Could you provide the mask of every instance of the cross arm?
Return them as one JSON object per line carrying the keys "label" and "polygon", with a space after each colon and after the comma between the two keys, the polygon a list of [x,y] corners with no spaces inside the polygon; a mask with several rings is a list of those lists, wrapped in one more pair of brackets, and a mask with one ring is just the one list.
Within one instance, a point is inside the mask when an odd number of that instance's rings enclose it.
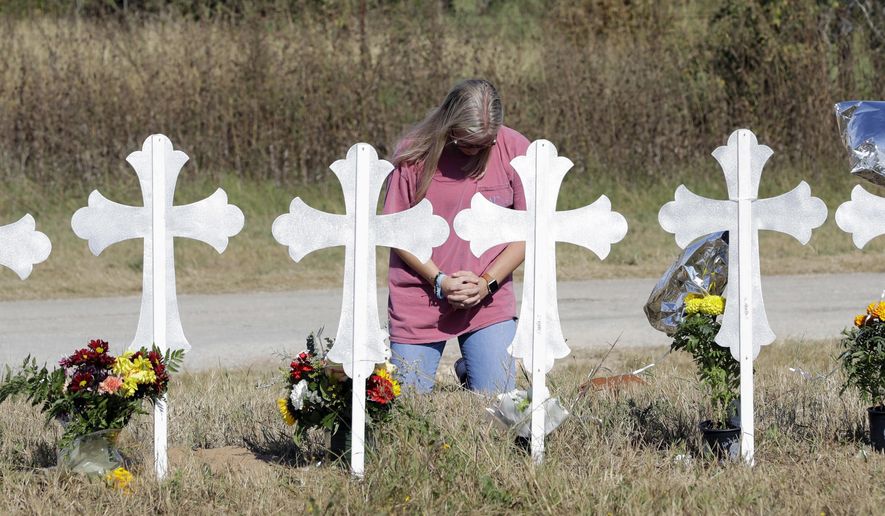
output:
{"label": "cross arm", "polygon": [[471,200],[471,207],[458,213],[453,222],[454,230],[459,237],[470,242],[471,252],[478,257],[490,248],[503,243],[522,241],[526,240],[527,215],[526,211],[508,209],[497,205],[485,198],[481,193],[476,193]]}
{"label": "cross arm", "polygon": [[754,204],[754,209],[758,215],[754,217],[755,227],[760,230],[772,230],[791,235],[804,245],[810,240],[813,229],[822,225],[827,217],[827,206],[821,199],[811,196],[811,191],[809,185],[803,181],[798,186],[789,192],[776,197],[757,200]]}
{"label": "cross arm", "polygon": [[23,280],[29,276],[33,269],[33,265],[45,261],[51,252],[51,242],[45,234],[36,230],[35,220],[29,213],[16,222],[0,227],[0,265],[4,265],[12,270]]}
{"label": "cross arm", "polygon": [[127,239],[142,238],[150,231],[150,212],[142,207],[135,207],[124,205],[109,200],[96,190],[89,195],[87,207],[80,208],[74,214],[71,221],[72,229],[77,236],[88,241],[89,248],[93,254],[97,256],[107,247],[113,244]]}
{"label": "cross arm", "polygon": [[239,233],[244,225],[244,214],[237,206],[228,203],[228,198],[223,189],[219,188],[210,197],[188,205],[176,206],[172,208],[173,214],[169,223],[169,229],[172,236],[189,238],[202,241],[212,246],[217,252],[222,253],[226,248],[231,237]]}
{"label": "cross arm", "polygon": [[611,211],[611,201],[603,194],[598,200],[591,204],[578,209],[555,213],[555,240],[570,243],[584,247],[592,251],[601,259],[605,259],[610,252],[611,244],[616,243],[623,239],[627,232],[627,221],[620,213]]}
{"label": "cross arm", "polygon": [[425,199],[412,208],[398,213],[377,216],[375,224],[376,241],[377,245],[404,250],[412,254],[422,263],[430,260],[433,248],[442,245],[447,239],[449,235],[449,227],[444,218],[433,214],[433,209],[429,200]]}
{"label": "cross arm", "polygon": [[272,225],[272,234],[278,242],[289,247],[290,257],[297,262],[310,253],[316,250],[346,244],[348,236],[352,234],[351,224],[346,216],[326,213],[310,207],[297,197],[290,203],[290,212],[279,216]]}
{"label": "cross arm", "polygon": [[885,233],[885,198],[871,194],[861,186],[857,184],[851,192],[851,200],[840,205],[835,214],[837,225],[844,231],[852,234],[853,241],[856,247],[861,249],[871,240]]}
{"label": "cross arm", "polygon": [[736,218],[737,207],[735,202],[728,200],[715,200],[696,195],[683,185],[679,185],[675,193],[675,200],[664,205],[659,212],[658,218],[660,224],[665,231],[674,233],[677,244],[683,248],[699,237],[718,231],[727,230]]}

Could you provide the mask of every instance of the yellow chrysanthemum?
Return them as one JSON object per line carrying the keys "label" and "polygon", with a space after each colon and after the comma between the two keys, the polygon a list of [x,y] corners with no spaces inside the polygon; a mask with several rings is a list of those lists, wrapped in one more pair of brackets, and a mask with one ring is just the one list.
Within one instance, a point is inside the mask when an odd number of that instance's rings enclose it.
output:
{"label": "yellow chrysanthemum", "polygon": [[394,396],[400,396],[401,392],[401,387],[398,381],[393,378],[386,368],[378,368],[375,370],[375,374],[380,377],[389,381],[391,384]]}
{"label": "yellow chrysanthemum", "polygon": [[130,485],[133,479],[133,474],[121,466],[106,474],[105,479],[109,485],[127,493],[130,491]]}
{"label": "yellow chrysanthemum", "polygon": [[725,301],[723,297],[716,295],[710,295],[702,297],[696,297],[685,300],[685,313],[688,315],[699,313],[714,316],[722,314],[724,311]]}
{"label": "yellow chrysanthemum", "polygon": [[130,351],[128,351],[117,357],[113,366],[113,371],[116,376],[124,377],[130,373],[133,369],[133,365],[131,357],[134,353]]}
{"label": "yellow chrysanthemum", "polygon": [[122,393],[123,397],[128,398],[134,395],[138,388],[138,384],[133,376],[128,376],[123,379],[123,382],[118,392]]}
{"label": "yellow chrysanthemum", "polygon": [[860,314],[855,317],[854,323],[856,327],[861,327],[865,321],[867,317],[865,314]]}
{"label": "yellow chrysanthemum", "polygon": [[295,417],[291,412],[288,407],[288,402],[286,398],[281,398],[277,400],[280,413],[285,423],[289,426],[294,425],[296,421]]}
{"label": "yellow chrysanthemum", "polygon": [[873,316],[880,320],[885,321],[885,301],[881,301],[870,305],[871,309],[868,309],[868,313]]}

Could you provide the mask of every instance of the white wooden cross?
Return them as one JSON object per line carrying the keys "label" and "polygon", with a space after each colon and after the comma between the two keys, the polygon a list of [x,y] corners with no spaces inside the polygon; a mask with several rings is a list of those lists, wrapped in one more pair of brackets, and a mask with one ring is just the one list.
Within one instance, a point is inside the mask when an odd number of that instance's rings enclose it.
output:
{"label": "white wooden cross", "polygon": [[565,357],[570,351],[563,336],[558,312],[555,247],[557,242],[567,242],[587,248],[604,260],[613,244],[623,239],[627,232],[627,222],[621,214],[612,211],[609,199],[604,194],[592,204],[575,210],[556,212],[556,205],[562,180],[574,164],[567,158],[558,156],[556,147],[548,140],[537,140],[530,145],[525,156],[514,157],[511,164],[519,175],[525,191],[527,211],[517,211],[501,207],[489,201],[480,193],[473,195],[470,208],[458,214],[454,222],[454,228],[459,237],[470,242],[471,250],[477,257],[495,245],[519,241],[526,241],[523,291],[520,316],[515,337],[510,349],[511,355],[521,359],[532,375],[531,402],[531,449],[533,461],[539,464],[544,458],[545,418],[544,403],[550,397],[545,380],[556,359]]}
{"label": "white wooden cross", "polygon": [[29,276],[35,264],[45,261],[51,252],[51,242],[45,234],[36,230],[35,220],[29,213],[16,222],[0,227],[0,264],[11,269],[23,280]]}
{"label": "white wooden cross", "polygon": [[885,233],[885,198],[872,194],[858,184],[852,191],[850,200],[840,205],[836,212],[835,217],[838,226],[844,231],[852,234],[853,241],[857,248],[861,249],[871,240]]}
{"label": "white wooden cross", "polygon": [[758,199],[758,188],[763,167],[773,152],[768,146],[758,145],[756,136],[749,130],[741,129],[731,133],[726,146],[717,148],[713,154],[725,173],[729,200],[714,200],[695,195],[682,184],[677,188],[674,201],[664,204],[659,213],[659,221],[664,230],[675,234],[676,243],[683,248],[700,236],[719,231],[729,231],[729,269],[725,296],[727,301],[720,331],[715,338],[718,345],[730,348],[733,357],[740,362],[740,390],[741,452],[746,462],[753,465],[754,449],[753,361],[762,346],[770,344],[775,338],[767,319],[762,296],[759,266],[758,230],[772,230],[788,234],[805,244],[810,239],[813,229],[823,224],[827,216],[827,208],[823,201],[811,195],[809,186],[804,181],[791,191],[774,198]]}
{"label": "white wooden cross", "polygon": [[[108,200],[96,190],[90,194],[87,207],[81,208],[72,216],[72,228],[79,237],[88,240],[90,250],[97,256],[108,246],[127,239],[142,238],[144,242],[143,259],[143,293],[137,331],[129,349],[156,346],[163,352],[169,349],[191,349],[182,330],[176,294],[173,237],[185,237],[208,243],[220,253],[224,251],[231,236],[236,235],[244,226],[244,215],[239,208],[228,203],[227,194],[220,188],[208,198],[188,205],[172,206],[177,176],[188,158],[182,151],[174,151],[170,140],[164,135],[156,134],[146,138],[141,151],[132,152],[126,159],[139,177],[144,207],[127,206]],[[167,473],[166,442],[167,425],[166,396],[156,404],[154,413],[155,461],[157,476],[162,479]],[[164,242],[164,246],[154,246],[153,242]]]}
{"label": "white wooden cross", "polygon": [[441,217],[434,215],[430,201],[425,199],[410,209],[394,214],[376,215],[378,197],[385,180],[394,167],[388,161],[379,160],[374,147],[360,142],[349,149],[345,159],[335,161],[330,167],[342,185],[346,211],[343,215],[330,214],[313,209],[297,197],[291,202],[289,213],[279,216],[273,223],[272,231],[276,241],[289,247],[289,255],[296,262],[311,252],[327,247],[342,246],[346,248],[341,316],[335,341],[327,356],[330,361],[342,364],[345,372],[353,380],[351,426],[351,472],[358,477],[364,476],[366,382],[377,364],[390,358],[390,350],[385,341],[389,334],[379,324],[376,289],[376,245],[401,249],[413,254],[423,263],[430,259],[433,248],[445,242],[449,234],[448,223]]}

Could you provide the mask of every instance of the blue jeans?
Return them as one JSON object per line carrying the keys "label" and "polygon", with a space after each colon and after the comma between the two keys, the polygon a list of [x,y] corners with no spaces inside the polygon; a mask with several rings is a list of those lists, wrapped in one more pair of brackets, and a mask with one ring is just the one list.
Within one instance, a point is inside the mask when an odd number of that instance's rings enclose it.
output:
{"label": "blue jeans", "polygon": [[[515,388],[515,361],[507,350],[515,336],[516,324],[514,318],[458,336],[459,345],[466,369],[468,389],[488,394],[506,392]],[[404,388],[421,393],[430,392],[434,385],[436,372],[445,346],[445,341],[422,344],[402,344],[391,341],[392,362],[397,368],[397,375]]]}

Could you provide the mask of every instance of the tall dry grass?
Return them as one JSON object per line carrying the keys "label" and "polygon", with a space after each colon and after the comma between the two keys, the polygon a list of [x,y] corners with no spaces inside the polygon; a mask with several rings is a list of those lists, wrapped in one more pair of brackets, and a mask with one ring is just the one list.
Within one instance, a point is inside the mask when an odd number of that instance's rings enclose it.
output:
{"label": "tall dry grass", "polygon": [[247,178],[303,182],[323,177],[326,166],[355,141],[367,141],[388,155],[401,132],[434,105],[458,78],[485,76],[498,84],[505,101],[507,122],[533,138],[548,137],[579,164],[628,182],[656,180],[698,160],[738,126],[748,126],[794,162],[808,164],[817,175],[842,159],[831,106],[838,99],[880,97],[885,59],[885,5],[871,0],[831,3],[790,0],[682,0],[671,2],[606,0],[556,1],[551,0],[419,2],[337,0],[326,2],[266,2],[43,2],[43,16],[10,2],[0,22],[0,168],[3,177],[29,177],[42,183],[92,181],[120,169],[120,160],[150,132],[164,132],[182,147],[199,150],[198,168],[212,174],[233,173]]}
{"label": "tall dry grass", "polygon": [[[282,390],[273,365],[253,370],[221,370],[181,375],[174,380],[170,397],[170,444],[173,450],[169,479],[159,484],[152,478],[150,419],[141,417],[124,434],[125,450],[135,459],[134,494],[123,496],[100,484],[52,470],[57,428],[41,429],[40,416],[23,402],[0,405],[0,513],[213,513],[261,514],[306,511],[316,513],[419,513],[546,514],[551,513],[684,514],[689,513],[876,514],[885,500],[881,479],[885,471],[885,457],[871,452],[865,437],[865,409],[852,391],[839,395],[840,372],[833,372],[834,342],[787,342],[763,349],[756,364],[756,468],[717,463],[702,456],[696,423],[706,417],[691,362],[682,355],[670,355],[654,369],[647,385],[618,393],[597,393],[578,401],[578,385],[599,362],[602,352],[565,360],[556,367],[550,379],[551,390],[572,410],[572,417],[548,439],[546,463],[538,467],[484,416],[485,400],[455,388],[451,373],[440,373],[438,393],[403,401],[390,424],[376,432],[377,444],[368,458],[366,480],[354,482],[343,468],[314,466],[322,458],[323,438],[316,434],[302,450],[295,447],[273,401]],[[625,350],[605,360],[604,368],[616,372],[630,371],[657,359],[662,350]],[[795,366],[816,376],[810,381],[787,369]]]}

